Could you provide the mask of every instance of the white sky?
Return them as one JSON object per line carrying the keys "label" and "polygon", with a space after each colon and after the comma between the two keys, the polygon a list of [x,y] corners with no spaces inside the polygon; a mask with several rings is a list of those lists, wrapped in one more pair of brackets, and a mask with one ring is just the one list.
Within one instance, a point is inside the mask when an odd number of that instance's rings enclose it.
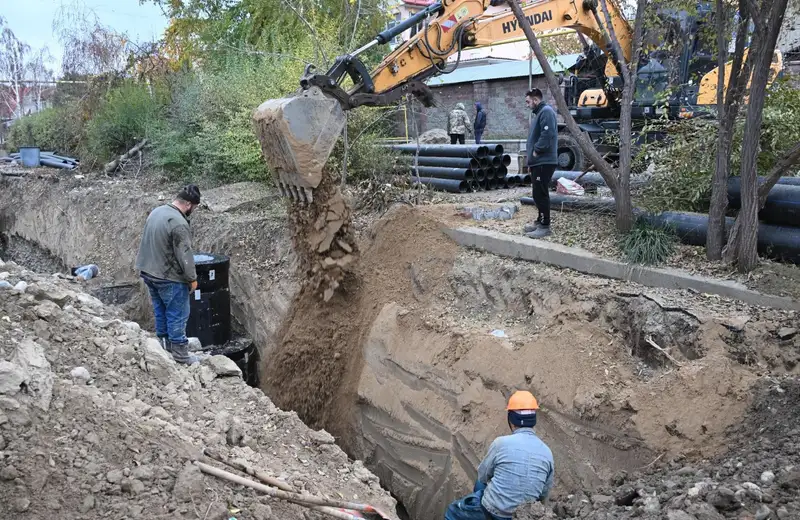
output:
{"label": "white sky", "polygon": [[[62,51],[61,46],[52,30],[53,19],[61,4],[61,0],[0,0],[0,16],[5,18],[9,27],[15,34],[17,38],[36,49],[46,45],[54,57],[54,61],[51,66],[56,74],[60,74],[60,66]],[[84,0],[84,5],[95,12],[101,23],[117,31],[126,33],[133,41],[152,41],[160,38],[168,24],[159,7],[151,3],[139,5],[139,0]]]}

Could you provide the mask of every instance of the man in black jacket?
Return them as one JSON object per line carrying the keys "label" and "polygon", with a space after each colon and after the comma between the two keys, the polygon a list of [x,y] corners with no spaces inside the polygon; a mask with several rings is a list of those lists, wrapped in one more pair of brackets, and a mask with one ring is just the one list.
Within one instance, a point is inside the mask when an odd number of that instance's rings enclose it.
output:
{"label": "man in black jacket", "polygon": [[524,226],[524,231],[529,238],[542,238],[551,234],[550,225],[550,208],[549,185],[557,165],[557,151],[558,131],[556,114],[552,107],[544,103],[542,91],[535,88],[526,93],[526,105],[531,108],[534,116],[531,123],[526,149],[527,153],[527,163],[532,179],[532,196],[539,212],[537,220]]}
{"label": "man in black jacket", "polygon": [[474,126],[474,132],[475,140],[476,144],[481,144],[481,140],[485,129],[487,120],[486,117],[486,113],[482,106],[480,102],[475,103],[476,110],[476,114]]}

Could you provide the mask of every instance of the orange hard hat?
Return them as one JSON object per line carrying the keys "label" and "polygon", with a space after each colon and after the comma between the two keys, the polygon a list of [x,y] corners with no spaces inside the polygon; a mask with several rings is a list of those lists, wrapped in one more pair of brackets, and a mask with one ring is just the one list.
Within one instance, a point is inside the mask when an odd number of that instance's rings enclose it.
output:
{"label": "orange hard hat", "polygon": [[509,399],[507,409],[508,411],[525,410],[538,410],[539,406],[535,397],[528,391],[516,391]]}

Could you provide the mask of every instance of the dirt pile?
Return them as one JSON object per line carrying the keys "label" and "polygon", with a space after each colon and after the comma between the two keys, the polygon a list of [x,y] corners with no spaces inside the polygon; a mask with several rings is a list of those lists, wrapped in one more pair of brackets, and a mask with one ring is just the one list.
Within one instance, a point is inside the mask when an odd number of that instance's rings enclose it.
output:
{"label": "dirt pile", "polygon": [[740,426],[735,436],[741,439],[726,456],[710,460],[690,461],[679,458],[643,474],[617,474],[610,485],[591,492],[580,492],[558,499],[547,507],[540,504],[528,504],[516,512],[514,518],[520,520],[552,518],[576,518],[597,520],[639,518],[665,518],[669,520],[721,520],[725,519],[772,520],[786,520],[800,518],[800,469],[797,465],[800,444],[800,378],[786,377],[761,381],[754,390],[757,395],[747,417]]}
{"label": "dirt pile", "polygon": [[29,518],[167,518],[236,519],[319,518],[321,514],[258,495],[254,492],[201,474],[191,463],[206,447],[240,460],[303,491],[332,498],[371,503],[394,516],[395,501],[378,485],[378,479],[359,462],[352,463],[326,432],[309,430],[293,412],[280,411],[263,393],[242,383],[238,369],[228,358],[216,356],[189,368],[176,365],[154,338],[76,286],[52,276],[37,275],[13,263],[0,261],[0,506],[5,514]]}

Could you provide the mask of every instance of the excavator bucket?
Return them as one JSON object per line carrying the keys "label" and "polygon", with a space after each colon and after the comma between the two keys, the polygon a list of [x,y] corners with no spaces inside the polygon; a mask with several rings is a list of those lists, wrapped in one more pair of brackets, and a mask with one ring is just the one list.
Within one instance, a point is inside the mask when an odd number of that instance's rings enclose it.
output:
{"label": "excavator bucket", "polygon": [[342,130],[346,120],[345,115],[338,101],[325,95],[318,87],[312,87],[292,97],[268,100],[256,109],[253,117],[264,157],[271,170],[275,182],[282,194],[296,201],[309,203],[313,201],[313,190],[321,183],[324,167]]}

